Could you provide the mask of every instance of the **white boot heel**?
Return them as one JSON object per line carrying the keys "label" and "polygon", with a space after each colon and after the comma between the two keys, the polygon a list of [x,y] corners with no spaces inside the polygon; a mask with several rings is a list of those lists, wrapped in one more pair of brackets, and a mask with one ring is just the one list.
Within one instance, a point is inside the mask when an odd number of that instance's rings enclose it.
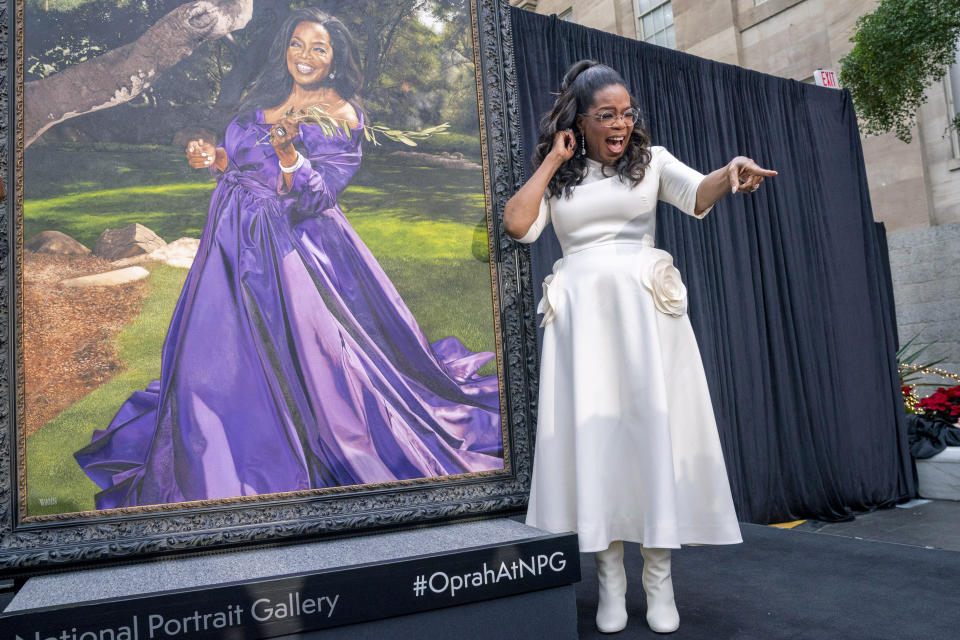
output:
{"label": "white boot heel", "polygon": [[642,576],[642,582],[647,598],[647,610],[646,619],[651,630],[658,633],[670,633],[676,631],[679,626],[679,615],[675,602],[671,576],[670,549],[663,549],[642,547],[641,552],[644,560]]}
{"label": "white boot heel", "polygon": [[623,545],[621,541],[614,541],[606,551],[595,552],[599,586],[599,600],[596,618],[596,625],[599,631],[606,633],[615,633],[625,628],[628,618],[625,605],[625,597],[627,584],[626,575],[623,563]]}

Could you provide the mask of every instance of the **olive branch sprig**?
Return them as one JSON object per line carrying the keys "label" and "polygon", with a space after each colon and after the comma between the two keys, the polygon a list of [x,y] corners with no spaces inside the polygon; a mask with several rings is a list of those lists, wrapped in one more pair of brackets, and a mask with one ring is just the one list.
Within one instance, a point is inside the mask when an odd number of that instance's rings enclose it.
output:
{"label": "olive branch sprig", "polygon": [[[417,140],[423,140],[435,135],[443,135],[447,133],[450,126],[447,122],[415,131],[400,130],[380,125],[363,125],[362,130],[365,140],[377,146],[381,145],[377,135],[413,147],[417,146]],[[334,117],[325,110],[322,105],[315,105],[296,111],[292,108],[285,113],[285,117],[291,117],[299,123],[314,124],[318,125],[325,136],[330,137],[341,135],[346,136],[346,132],[350,130],[350,124],[346,119]],[[272,134],[263,139],[268,142]]]}

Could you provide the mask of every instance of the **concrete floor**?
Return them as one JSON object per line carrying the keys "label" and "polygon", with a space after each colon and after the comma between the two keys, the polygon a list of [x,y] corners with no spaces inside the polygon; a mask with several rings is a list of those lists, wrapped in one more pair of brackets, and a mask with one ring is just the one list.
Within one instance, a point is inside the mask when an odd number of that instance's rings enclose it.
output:
{"label": "concrete floor", "polygon": [[794,529],[825,534],[954,551],[960,551],[960,501],[938,500],[915,500],[896,507],[856,516],[851,522],[831,523],[809,520]]}
{"label": "concrete floor", "polygon": [[[877,553],[873,560],[897,553],[929,558],[960,557],[960,501],[934,500],[915,500],[899,506],[859,515],[849,522],[835,523],[807,520],[791,529],[813,535],[786,533],[784,538],[823,539],[812,545],[824,547],[832,545],[862,553]],[[723,639],[734,638],[767,640],[771,638],[825,640],[842,638],[904,640],[938,640],[959,635],[932,631],[947,616],[960,622],[949,595],[922,614],[923,603],[900,610],[901,600],[911,589],[909,579],[903,581],[904,593],[890,591],[890,607],[915,621],[916,635],[892,635],[883,629],[871,628],[867,617],[842,633],[830,625],[838,623],[837,610],[803,613],[805,603],[818,597],[801,591],[789,596],[787,601],[796,603],[796,609],[781,608],[767,613],[780,623],[767,623],[767,619],[747,618],[736,624],[719,616],[716,627],[705,633],[703,622],[704,609],[681,596],[681,618],[687,616],[688,624],[671,637]],[[584,578],[577,586],[578,630],[581,640],[599,640],[608,637],[596,630],[594,620],[597,604],[596,571],[592,554],[580,554]],[[793,573],[779,565],[770,565],[770,573],[778,575],[780,580],[768,583],[771,598],[794,589],[793,577],[807,588],[816,583],[821,593],[830,587],[817,581],[832,579],[828,573],[810,575],[803,564],[816,564],[820,559],[811,557],[808,562],[792,563],[788,552],[783,558],[797,573]],[[647,629],[642,615],[645,605],[634,592],[633,608],[627,629],[615,636],[618,640],[652,638],[657,635]],[[627,575],[638,575],[642,571],[635,549],[627,549]],[[731,610],[741,612],[745,609],[736,605],[738,594],[751,587],[744,586],[730,593]],[[859,585],[851,584],[849,567],[838,572],[840,582],[846,580],[851,592],[856,592]],[[855,621],[862,610],[848,602],[844,610]],[[946,577],[942,574],[931,577],[952,586],[953,575]],[[744,525],[746,538],[748,527],[753,533],[766,528],[756,525]],[[882,578],[889,569],[881,568],[875,577]],[[828,536],[847,539],[829,543]],[[883,543],[885,548],[880,550],[871,542]],[[703,572],[702,580],[709,580],[710,572]],[[693,588],[688,585],[685,591],[689,594]],[[870,542],[852,543],[850,539]],[[684,573],[678,561],[678,573]],[[892,565],[900,561],[891,557]],[[728,566],[724,571],[736,571]]]}

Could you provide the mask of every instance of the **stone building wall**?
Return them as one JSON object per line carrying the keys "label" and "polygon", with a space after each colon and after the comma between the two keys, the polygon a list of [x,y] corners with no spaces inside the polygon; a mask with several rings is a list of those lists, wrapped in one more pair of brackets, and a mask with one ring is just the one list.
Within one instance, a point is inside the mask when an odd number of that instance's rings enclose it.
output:
{"label": "stone building wall", "polygon": [[[917,335],[916,347],[929,345],[918,360],[927,362],[941,358],[947,358],[938,367],[954,373],[960,373],[960,266],[960,222],[905,230],[887,233],[899,337],[902,345]],[[931,382],[951,387],[954,383],[934,377]],[[930,390],[922,391],[920,395],[927,395]]]}

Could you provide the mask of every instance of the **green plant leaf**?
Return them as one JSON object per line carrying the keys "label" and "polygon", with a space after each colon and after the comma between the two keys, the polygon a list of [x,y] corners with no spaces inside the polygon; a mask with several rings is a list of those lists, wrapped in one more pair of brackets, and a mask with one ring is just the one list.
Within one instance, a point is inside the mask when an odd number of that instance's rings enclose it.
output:
{"label": "green plant leaf", "polygon": [[[856,31],[851,40],[854,44],[849,54],[841,58],[840,84],[851,92],[863,133],[873,135],[892,132],[904,142],[910,142],[917,111],[926,101],[926,90],[934,83],[943,79],[956,57],[957,40],[960,35],[960,3],[955,0],[880,0],[873,12],[859,17],[855,24]],[[956,118],[950,126],[960,126],[960,118]]]}

